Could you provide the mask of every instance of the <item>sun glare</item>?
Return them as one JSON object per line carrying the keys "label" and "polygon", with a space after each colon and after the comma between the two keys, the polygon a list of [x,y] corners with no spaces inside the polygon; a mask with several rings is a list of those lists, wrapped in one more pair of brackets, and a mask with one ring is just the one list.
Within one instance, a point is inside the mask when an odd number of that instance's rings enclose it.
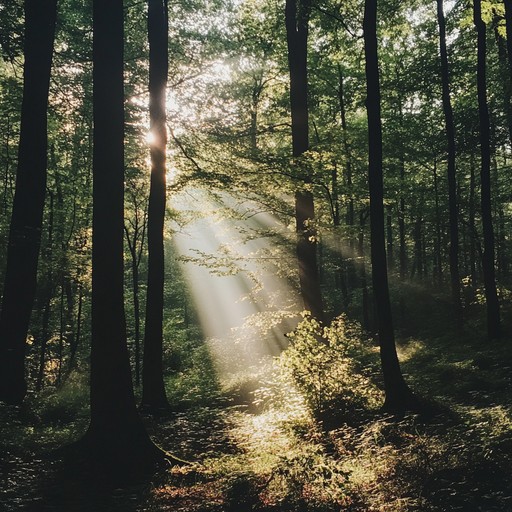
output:
{"label": "sun glare", "polygon": [[145,138],[147,144],[152,145],[155,143],[156,139],[156,138],[153,132],[149,131],[148,131]]}

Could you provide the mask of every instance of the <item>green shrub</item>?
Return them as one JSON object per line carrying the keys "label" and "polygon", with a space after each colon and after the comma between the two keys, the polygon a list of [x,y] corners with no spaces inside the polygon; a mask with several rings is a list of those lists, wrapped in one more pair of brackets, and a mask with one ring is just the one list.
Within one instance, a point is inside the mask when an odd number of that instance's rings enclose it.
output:
{"label": "green shrub", "polygon": [[333,417],[345,418],[349,413],[375,407],[381,400],[380,393],[370,378],[372,371],[371,360],[375,351],[364,339],[362,332],[355,323],[351,323],[343,316],[338,317],[327,327],[322,328],[317,321],[305,314],[303,319],[293,332],[289,334],[290,345],[280,358],[280,365],[286,377],[291,377],[311,410],[316,417],[325,421]]}

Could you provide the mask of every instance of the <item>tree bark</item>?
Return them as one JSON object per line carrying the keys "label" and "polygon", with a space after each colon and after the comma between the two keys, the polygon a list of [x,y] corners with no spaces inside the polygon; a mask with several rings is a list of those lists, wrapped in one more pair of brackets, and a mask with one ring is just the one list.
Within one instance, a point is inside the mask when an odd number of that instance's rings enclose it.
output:
{"label": "tree bark", "polygon": [[377,314],[380,351],[386,397],[384,405],[385,409],[393,411],[403,410],[413,405],[414,397],[403,379],[396,351],[389,292],[386,258],[384,220],[382,154],[382,137],[379,74],[377,46],[377,0],[365,0],[365,7],[363,28],[364,32],[365,62],[367,89],[366,105],[368,118],[369,162],[368,170],[370,203],[371,256],[373,290]]}
{"label": "tree bark", "polygon": [[458,257],[459,251],[458,209],[457,198],[455,129],[450,89],[449,67],[446,40],[446,26],[442,0],[437,0],[437,14],[439,29],[442,93],[442,97],[447,143],[447,166],[449,205],[449,228],[450,238],[449,253],[450,275],[452,301],[456,322],[460,328],[462,325],[462,317],[463,313],[460,292],[460,278]]}
{"label": "tree bark", "polygon": [[150,148],[151,162],[151,180],[148,216],[148,276],[143,367],[143,385],[142,406],[151,410],[167,409],[169,405],[166,396],[163,375],[163,310],[164,280],[164,243],[163,236],[166,201],[166,146],[167,142],[166,119],[166,97],[168,66],[168,45],[167,4],[164,0],[148,0],[148,31],[150,52],[149,57],[150,130],[152,134],[153,141]]}
{"label": "tree bark", "polygon": [[498,339],[501,334],[500,315],[495,276],[494,256],[495,251],[494,234],[492,220],[491,189],[490,165],[491,159],[490,136],[490,124],[487,100],[486,85],[486,27],[481,15],[481,0],[474,0],[473,15],[474,24],[477,31],[477,74],[478,106],[480,129],[481,173],[481,204],[484,252],[482,261],[487,312],[487,327],[489,339]]}
{"label": "tree bark", "polygon": [[[310,8],[310,0],[286,0],[285,15],[290,76],[290,96],[292,127],[292,151],[293,157],[298,158],[309,150],[309,118],[308,114],[307,53],[308,27]],[[296,249],[298,261],[300,287],[305,309],[310,311],[313,317],[320,321],[324,320],[324,313],[318,271],[316,248],[316,233],[313,225],[315,216],[313,194],[308,186],[312,183],[311,173],[307,168],[304,172],[304,186],[299,188],[295,195],[295,208],[297,239],[297,245]]]}
{"label": "tree bark", "polygon": [[6,270],[0,322],[0,400],[9,403],[20,403],[26,395],[25,369],[25,345],[35,293],[47,173],[47,109],[57,7],[57,0],[25,0],[25,16],[24,79],[20,137],[15,194],[9,236]]}

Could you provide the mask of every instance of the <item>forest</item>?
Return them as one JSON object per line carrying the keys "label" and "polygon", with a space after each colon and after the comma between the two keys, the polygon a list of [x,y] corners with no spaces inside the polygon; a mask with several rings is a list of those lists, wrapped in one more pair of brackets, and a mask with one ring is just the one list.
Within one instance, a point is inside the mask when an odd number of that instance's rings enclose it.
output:
{"label": "forest", "polygon": [[313,512],[512,511],[512,178],[512,0],[0,0],[0,511],[83,512]]}

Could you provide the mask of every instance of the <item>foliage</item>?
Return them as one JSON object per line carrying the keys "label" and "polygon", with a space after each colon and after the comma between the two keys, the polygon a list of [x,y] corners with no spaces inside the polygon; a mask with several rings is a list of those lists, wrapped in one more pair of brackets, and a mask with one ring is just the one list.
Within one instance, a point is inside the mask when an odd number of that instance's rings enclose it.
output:
{"label": "foliage", "polygon": [[363,366],[363,362],[374,350],[359,328],[343,315],[334,320],[331,325],[322,329],[316,320],[304,314],[303,319],[294,331],[288,335],[290,345],[280,358],[280,366],[293,380],[316,416],[327,421],[336,417],[345,419],[366,409],[376,407],[382,396],[372,381],[372,367]]}

